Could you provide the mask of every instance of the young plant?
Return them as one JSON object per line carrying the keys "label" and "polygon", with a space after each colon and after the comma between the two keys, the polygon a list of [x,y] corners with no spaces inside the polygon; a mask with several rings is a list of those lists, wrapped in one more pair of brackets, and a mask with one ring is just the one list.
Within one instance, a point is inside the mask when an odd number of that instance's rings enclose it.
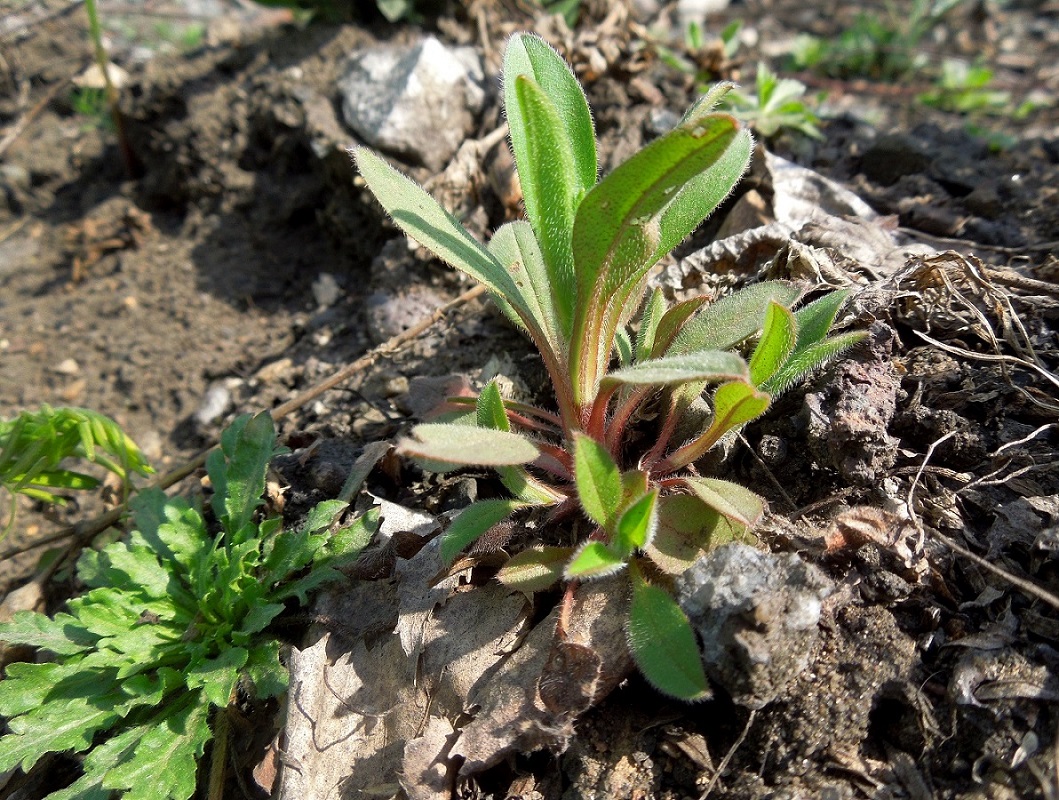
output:
{"label": "young plant", "polygon": [[[335,500],[317,505],[297,532],[283,532],[279,517],[259,518],[268,465],[276,450],[273,423],[269,414],[239,417],[222,435],[221,448],[209,456],[207,468],[214,491],[210,509],[221,531],[211,535],[203,512],[180,498],[169,499],[158,489],[145,490],[132,500],[135,530],[125,539],[81,555],[77,576],[90,590],[52,618],[35,612],[18,612],[11,622],[0,626],[0,640],[52,652],[55,661],[10,664],[0,685],[0,714],[7,718],[7,734],[0,738],[0,772],[20,767],[28,772],[46,753],[84,753],[82,778],[48,798],[111,798],[114,792],[146,800],[187,800],[196,790],[196,764],[225,714],[239,688],[259,700],[278,696],[286,689],[287,673],[280,661],[279,644],[265,630],[280,612],[338,574],[335,567],[347,562],[370,539],[376,519],[367,516],[330,536],[329,531],[347,504]],[[225,764],[224,741],[216,741],[213,748],[215,766]]]}
{"label": "young plant", "polygon": [[722,108],[730,109],[736,118],[747,123],[762,137],[771,138],[784,129],[794,130],[810,138],[819,139],[824,138],[817,126],[819,120],[803,100],[807,87],[798,80],[780,78],[762,61],[758,66],[756,78],[756,94],[749,96],[735,89],[726,96]]}
{"label": "young plant", "polygon": [[[668,306],[660,290],[648,295],[647,272],[726,198],[747,168],[753,142],[734,117],[711,110],[731,86],[721,84],[691,107],[673,130],[654,141],[598,182],[594,127],[583,91],[566,63],[540,38],[522,33],[510,39],[504,59],[504,103],[528,220],[508,223],[484,247],[426,193],[367,148],[353,153],[366,183],[403,231],[447,262],[485,284],[503,310],[536,344],[554,389],[556,411],[504,400],[492,382],[468,406],[463,424],[418,424],[399,449],[437,472],[478,464],[495,468],[513,497],[472,503],[451,523],[442,540],[442,555],[450,559],[496,525],[532,506],[551,506],[555,523],[579,509],[589,528],[577,547],[541,547],[516,554],[500,572],[500,581],[529,592],[566,580],[568,605],[579,582],[621,571],[629,577],[633,598],[627,628],[632,654],[644,675],[661,690],[689,700],[704,696],[708,687],[687,620],[668,590],[673,579],[708,548],[749,531],[763,513],[761,499],[736,483],[696,475],[690,466],[726,437],[765,412],[774,396],[858,340],[861,334],[826,335],[846,295],[834,292],[792,312],[804,290],[785,282],[760,283],[710,305],[702,297]],[[637,448],[647,410],[659,415],[654,440]],[[699,398],[709,385],[712,416],[703,424]],[[756,338],[748,363],[736,349]],[[639,312],[635,333],[628,325]]]}
{"label": "young plant", "polygon": [[17,495],[21,494],[52,505],[65,502],[59,492],[67,490],[88,490],[96,488],[100,482],[94,477],[65,468],[61,463],[73,457],[100,465],[120,478],[128,491],[130,471],[145,475],[153,472],[140,450],[115,421],[105,416],[85,409],[67,407],[53,408],[45,404],[35,411],[26,411],[10,421],[0,420],[0,486],[12,496],[9,518],[4,528],[4,536],[12,528],[15,520]]}

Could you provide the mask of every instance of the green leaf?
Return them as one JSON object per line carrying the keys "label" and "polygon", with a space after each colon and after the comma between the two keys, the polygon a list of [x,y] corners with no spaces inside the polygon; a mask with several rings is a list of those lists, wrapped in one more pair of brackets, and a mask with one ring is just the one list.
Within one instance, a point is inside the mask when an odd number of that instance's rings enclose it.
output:
{"label": "green leaf", "polygon": [[[204,520],[198,510],[190,506],[185,499],[178,497],[168,498],[162,490],[156,487],[150,487],[138,493],[130,502],[133,513],[133,524],[156,554],[161,558],[175,562],[187,571],[212,547],[212,537],[208,534]],[[79,578],[85,579],[79,566]],[[89,582],[95,587],[102,584]]]}
{"label": "green leaf", "polygon": [[97,670],[82,669],[77,661],[55,662],[32,663],[24,662],[13,662],[6,667],[4,680],[0,682],[0,716],[15,717],[36,710],[51,697],[63,698],[88,697],[103,693],[112,687],[112,681],[106,679],[114,674],[112,669],[108,675],[103,675]]}
{"label": "green leaf", "polygon": [[522,296],[506,268],[451,215],[420,187],[400,173],[371,151],[358,146],[352,151],[358,168],[369,188],[401,229],[410,237],[450,265],[486,285],[494,294],[510,303],[514,310],[527,326],[532,325],[535,317],[521,300]]}
{"label": "green leaf", "polygon": [[673,305],[667,310],[659,321],[652,348],[649,354],[649,358],[658,358],[668,351],[673,342],[688,321],[701,307],[707,303],[707,298],[703,296],[698,296]]}
{"label": "green leaf", "polygon": [[580,579],[584,580],[603,577],[616,573],[625,566],[625,559],[618,553],[604,542],[598,541],[588,541],[579,548],[566,566],[565,575],[567,579]]}
{"label": "green leaf", "polygon": [[111,800],[112,794],[111,790],[104,788],[101,783],[101,776],[86,774],[64,789],[48,794],[44,800]]}
{"label": "green leaf", "polygon": [[746,488],[731,482],[714,478],[686,477],[681,480],[703,503],[732,520],[750,528],[757,524],[764,513],[763,503],[758,496]]}
{"label": "green leaf", "polygon": [[655,348],[656,336],[660,322],[666,313],[666,301],[661,289],[656,288],[646,304],[641,320],[635,347],[635,362],[645,361],[652,357]]}
{"label": "green leaf", "polygon": [[622,478],[618,467],[604,445],[584,434],[576,433],[574,440],[574,465],[575,479],[579,500],[584,511],[596,524],[607,529],[619,507],[623,496]]}
{"label": "green leaf", "polygon": [[[724,161],[731,144],[741,135],[733,118],[719,115],[674,130],[650,143],[598,183],[585,197],[578,208],[573,229],[573,248],[577,287],[577,307],[573,334],[572,373],[575,379],[575,400],[581,403],[594,392],[598,377],[609,358],[612,339],[634,289],[656,258],[664,238],[686,221],[681,213],[679,221],[667,222],[663,214],[690,181]],[[724,194],[731,190],[731,182],[724,189]]]}
{"label": "green leaf", "polygon": [[688,354],[668,356],[643,362],[619,369],[608,374],[601,383],[603,387],[622,385],[660,386],[701,381],[734,380],[747,376],[747,365],[741,357],[733,353],[717,351],[704,351]]}
{"label": "green leaf", "polygon": [[277,603],[254,603],[242,620],[239,631],[246,634],[253,634],[262,631],[280,614],[285,610],[285,605]]}
{"label": "green leaf", "polygon": [[495,380],[489,382],[478,397],[476,404],[476,419],[478,427],[502,431],[510,431],[510,425],[498,384]]}
{"label": "green leaf", "polygon": [[773,376],[786,361],[794,349],[797,333],[794,315],[789,309],[773,301],[769,303],[766,311],[762,334],[749,362],[750,380],[753,385],[759,386]]}
{"label": "green leaf", "polygon": [[277,643],[270,641],[254,647],[250,649],[245,670],[254,687],[256,698],[261,700],[279,696],[287,690],[289,679],[288,669],[281,663],[279,656],[279,647]]}
{"label": "green leaf", "polygon": [[630,650],[638,667],[646,679],[660,691],[683,700],[694,701],[707,698],[710,693],[694,633],[684,613],[668,592],[645,581],[634,567],[631,571],[633,594],[627,628]]}
{"label": "green leaf", "polygon": [[460,552],[497,524],[508,517],[516,510],[527,505],[520,501],[509,499],[491,499],[476,502],[466,507],[452,521],[442,538],[441,545],[441,558],[446,564],[450,563]]}
{"label": "green leaf", "polygon": [[214,658],[207,659],[191,667],[186,671],[186,682],[189,689],[202,689],[204,697],[217,707],[224,708],[230,703],[232,694],[238,681],[239,670],[247,663],[248,651],[240,647],[226,647]]}
{"label": "green leaf", "polygon": [[9,734],[0,738],[0,771],[6,771],[18,766],[27,772],[45,753],[82,752],[90,747],[97,732],[111,727],[120,718],[114,707],[118,698],[110,696],[64,698],[58,695],[49,695],[44,703],[34,711],[8,720]]}
{"label": "green leaf", "polygon": [[788,307],[794,304],[804,291],[793,284],[779,281],[771,281],[752,285],[725,297],[711,304],[685,325],[668,351],[671,355],[705,350],[728,350],[761,330],[766,310],[771,301]]}
{"label": "green leaf", "polygon": [[329,530],[336,522],[341,514],[349,507],[349,503],[341,500],[326,500],[318,503],[309,510],[300,529],[311,535],[326,535]]}
{"label": "green leaf", "polygon": [[819,341],[802,349],[798,349],[776,374],[771,377],[761,388],[773,395],[777,396],[788,390],[796,382],[807,374],[823,366],[842,353],[865,339],[868,333],[864,331],[852,331]]}
{"label": "green leaf", "polygon": [[213,451],[207,459],[207,468],[214,490],[212,505],[215,513],[230,536],[237,537],[247,529],[256,510],[262,503],[268,466],[273,456],[276,438],[274,422],[269,412],[262,412],[254,416],[243,415],[232,422],[221,434],[221,449]]}
{"label": "green leaf", "polygon": [[851,293],[851,289],[845,289],[830,292],[799,309],[795,314],[797,330],[797,349],[802,349],[823,339],[828,333],[835,319],[840,308]]}
{"label": "green leaf", "polygon": [[[60,656],[69,656],[91,649],[100,638],[88,630],[74,617],[67,614],[59,613],[52,619],[43,614],[30,611],[20,611],[15,613],[10,621],[0,625],[0,640],[9,644],[25,645],[42,648]],[[4,685],[0,681],[0,689]]]}
{"label": "green leaf", "polygon": [[558,109],[541,87],[527,75],[518,75],[504,89],[507,98],[509,86],[514,89],[514,98],[524,129],[522,152],[516,150],[516,165],[523,193],[527,217],[537,238],[548,271],[552,299],[561,330],[568,333],[573,313],[574,283],[573,256],[571,238],[575,213],[584,191],[577,178],[572,144],[566,134]]}
{"label": "green leaf", "polygon": [[657,525],[656,508],[659,495],[657,488],[630,504],[621,514],[615,527],[614,548],[627,557],[636,551],[645,547],[651,540]]}
{"label": "green leaf", "polygon": [[645,549],[647,557],[664,572],[673,576],[679,576],[705,553],[733,540],[752,542],[753,538],[749,533],[747,527],[722,515],[702,502],[698,497],[683,495],[672,495],[660,498],[657,527],[654,537]]}
{"label": "green leaf", "polygon": [[717,388],[713,398],[714,420],[711,424],[711,430],[715,425],[721,428],[721,435],[726,432],[755,419],[766,411],[771,401],[770,395],[759,391],[745,381],[736,381],[723,384]]}
{"label": "green leaf", "polygon": [[106,789],[124,791],[123,800],[187,800],[194,795],[196,787],[197,764],[211,735],[208,723],[208,706],[200,700],[197,692],[190,692],[165,709],[163,713],[151,722],[136,745],[131,756],[108,771],[101,782]]}
{"label": "green leaf", "polygon": [[[559,321],[557,287],[552,281],[537,239],[530,225],[521,219],[500,226],[489,242],[488,250],[505,268],[510,278],[511,290],[517,292],[517,296],[505,298],[512,307],[504,310],[517,324],[526,328],[541,349],[545,345],[555,355],[565,350],[566,335]],[[515,312],[515,307],[523,310]]]}
{"label": "green leaf", "polygon": [[432,471],[443,472],[469,465],[492,466],[513,466],[528,463],[536,459],[539,454],[538,448],[530,439],[515,433],[476,427],[435,423],[418,425],[413,428],[410,436],[400,440],[396,445],[399,453],[427,463]]}
{"label": "green leaf", "polygon": [[567,63],[539,36],[520,33],[511,37],[505,50],[503,70],[506,114],[511,131],[512,147],[521,176],[527,150],[526,125],[519,117],[519,109],[512,96],[516,76],[523,75],[532,78],[555,105],[575,163],[574,177],[584,192],[596,183],[597,165],[595,138],[590,110],[584,92]]}
{"label": "green leaf", "polygon": [[523,551],[511,558],[497,574],[496,579],[504,585],[528,594],[547,589],[562,579],[565,565],[573,553],[572,547],[538,546]]}

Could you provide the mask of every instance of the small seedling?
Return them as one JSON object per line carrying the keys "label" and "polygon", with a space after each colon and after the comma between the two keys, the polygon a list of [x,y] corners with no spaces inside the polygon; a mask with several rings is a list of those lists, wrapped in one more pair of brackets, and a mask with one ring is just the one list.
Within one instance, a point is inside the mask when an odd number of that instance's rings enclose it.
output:
{"label": "small seedling", "polygon": [[920,50],[921,41],[956,7],[965,0],[915,0],[909,12],[905,15],[892,8],[885,16],[865,12],[859,13],[851,27],[829,40],[807,35],[798,36],[792,55],[794,65],[800,69],[814,69],[829,76],[841,79],[860,77],[884,81],[895,81],[923,68],[929,60]]}
{"label": "small seedling", "polygon": [[130,472],[147,475],[153,472],[140,450],[115,421],[105,416],[86,409],[43,405],[37,410],[23,412],[13,420],[0,422],[0,487],[12,495],[9,519],[4,528],[4,536],[12,529],[15,520],[17,495],[21,494],[48,504],[62,504],[66,502],[60,492],[75,490],[90,490],[99,486],[99,479],[61,466],[66,460],[74,458],[97,464],[122,479],[128,494]]}
{"label": "small seedling", "polygon": [[[442,259],[488,286],[500,308],[537,346],[554,389],[556,411],[504,400],[494,382],[467,404],[463,423],[418,424],[399,450],[437,472],[478,464],[495,468],[513,498],[478,500],[456,517],[442,537],[441,554],[449,560],[495,526],[534,507],[550,507],[553,524],[578,529],[573,513],[579,510],[587,533],[578,546],[530,548],[514,556],[498,575],[510,587],[533,592],[565,580],[567,608],[579,582],[621,572],[632,585],[632,604],[627,629],[631,652],[644,675],[661,690],[688,700],[704,697],[708,689],[691,628],[669,591],[673,580],[703,552],[723,541],[746,535],[764,512],[761,499],[737,483],[696,475],[691,466],[722,441],[765,412],[776,395],[860,339],[861,333],[827,334],[846,294],[835,291],[793,312],[804,290],[783,281],[758,284],[711,304],[703,296],[669,306],[660,290],[647,294],[650,267],[686,237],[729,195],[749,163],[753,140],[733,116],[712,111],[731,85],[721,84],[692,106],[679,124],[597,182],[596,140],[586,97],[569,67],[541,38],[521,33],[510,39],[504,59],[504,103],[528,220],[504,224],[484,247],[425,192],[367,148],[353,153],[366,183],[402,230]],[[699,397],[709,385],[710,417],[703,423]],[[651,416],[658,417],[651,440],[641,443]],[[753,342],[747,361],[738,349]]]}
{"label": "small seedling", "polygon": [[[275,451],[275,432],[270,415],[241,416],[222,435],[221,448],[211,453],[206,466],[214,491],[210,508],[220,533],[210,534],[206,513],[180,498],[169,499],[158,489],[145,490],[132,500],[134,531],[125,539],[81,555],[76,574],[90,591],[68,602],[68,611],[51,617],[33,612],[18,612],[11,622],[0,626],[0,641],[40,648],[55,655],[55,661],[9,664],[0,688],[0,714],[7,718],[7,734],[0,738],[0,772],[19,767],[28,771],[47,753],[84,753],[83,776],[70,786],[48,796],[50,800],[107,799],[120,791],[127,800],[187,800],[196,790],[196,765],[212,735],[211,728],[240,691],[257,700],[279,696],[288,685],[278,642],[265,630],[279,614],[325,582],[340,576],[335,567],[348,562],[371,537],[377,518],[365,516],[336,534],[329,531],[347,505],[337,500],[319,504],[296,532],[284,532],[279,517],[259,518],[268,465]],[[213,750],[215,763],[225,764],[225,742],[217,741]]]}
{"label": "small seedling", "polygon": [[807,90],[805,84],[793,79],[781,79],[763,62],[758,65],[756,80],[756,94],[749,96],[735,89],[725,97],[721,108],[729,108],[735,117],[745,122],[762,137],[771,138],[784,129],[793,130],[814,139],[823,139],[822,135],[817,126],[819,120],[806,104],[803,98]]}

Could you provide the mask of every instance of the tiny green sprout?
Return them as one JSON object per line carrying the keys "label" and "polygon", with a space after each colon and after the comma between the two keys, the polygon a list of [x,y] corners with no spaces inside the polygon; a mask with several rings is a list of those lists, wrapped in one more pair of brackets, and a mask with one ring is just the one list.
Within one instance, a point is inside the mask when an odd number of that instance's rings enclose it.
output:
{"label": "tiny green sprout", "polygon": [[764,62],[758,64],[756,79],[756,94],[748,96],[738,91],[731,92],[725,99],[724,107],[729,108],[736,117],[750,125],[757,133],[766,138],[771,138],[784,129],[793,130],[815,139],[823,139],[822,133],[817,127],[818,119],[803,99],[807,89],[805,85],[799,81],[787,78],[780,79]]}
{"label": "tiny green sprout", "polygon": [[[528,594],[566,580],[568,600],[579,582],[620,573],[631,583],[632,605],[626,627],[631,653],[644,676],[661,691],[690,700],[705,697],[708,689],[691,628],[671,593],[674,579],[707,550],[732,538],[747,537],[764,512],[756,494],[728,480],[698,476],[691,467],[709,450],[764,413],[777,395],[861,339],[862,333],[828,334],[847,293],[834,291],[794,311],[806,290],[782,280],[757,284],[710,304],[704,297],[669,305],[660,290],[648,291],[648,270],[687,236],[732,192],[751,160],[752,138],[734,116],[713,110],[732,86],[721,83],[693,105],[679,123],[599,181],[594,130],[587,99],[569,67],[541,38],[521,33],[509,40],[503,67],[504,104],[528,219],[506,223],[485,247],[423,190],[366,148],[353,153],[365,182],[400,228],[443,260],[486,285],[501,309],[535,343],[552,382],[556,411],[505,400],[493,382],[476,399],[456,398],[468,409],[461,422],[418,425],[399,444],[399,451],[435,471],[480,464],[494,468],[513,499],[478,500],[456,517],[442,538],[442,552],[449,560],[496,525],[533,507],[551,508],[550,523],[557,526],[579,508],[588,532],[575,547],[542,545],[519,552],[499,571],[499,581]],[[692,429],[701,398],[709,401],[713,416]],[[650,419],[656,419],[654,435],[642,446]]]}

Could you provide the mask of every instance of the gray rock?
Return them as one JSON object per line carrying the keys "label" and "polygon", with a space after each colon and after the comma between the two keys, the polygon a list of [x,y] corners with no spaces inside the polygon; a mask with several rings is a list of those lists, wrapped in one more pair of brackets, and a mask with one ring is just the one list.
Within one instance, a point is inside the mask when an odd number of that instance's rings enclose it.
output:
{"label": "gray rock", "polygon": [[678,584],[678,600],[701,639],[703,663],[710,678],[725,689],[737,703],[749,708],[761,708],[784,693],[787,686],[807,667],[809,651],[817,637],[822,602],[832,591],[831,582],[823,573],[794,554],[771,554],[737,542],[718,548],[698,561],[684,574]]}
{"label": "gray rock", "polygon": [[326,272],[321,272],[312,284],[311,289],[314,298],[319,308],[327,308],[335,304],[342,296],[343,292],[342,288],[333,274]]}
{"label": "gray rock", "polygon": [[232,398],[231,393],[227,386],[222,383],[218,383],[211,386],[207,391],[200,406],[193,416],[195,420],[200,426],[205,427],[221,417],[232,406]]}
{"label": "gray rock", "polygon": [[475,118],[485,102],[484,75],[480,59],[472,48],[449,48],[433,37],[428,37],[411,48],[384,46],[360,53],[351,58],[338,82],[344,118],[349,126],[370,145],[412,159],[436,171],[441,170],[475,126]]}

